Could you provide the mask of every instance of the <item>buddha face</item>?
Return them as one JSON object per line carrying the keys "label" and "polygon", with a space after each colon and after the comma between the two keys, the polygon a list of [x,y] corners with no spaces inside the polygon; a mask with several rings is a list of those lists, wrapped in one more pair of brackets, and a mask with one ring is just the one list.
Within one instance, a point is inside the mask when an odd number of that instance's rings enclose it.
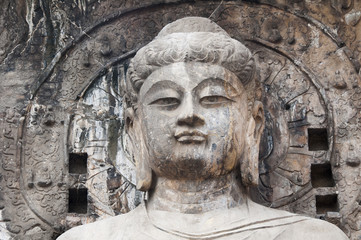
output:
{"label": "buddha face", "polygon": [[141,133],[147,148],[149,165],[157,176],[176,179],[203,179],[217,176],[228,173],[234,169],[242,155],[245,143],[246,130],[248,125],[247,99],[245,90],[236,75],[221,66],[196,62],[180,62],[161,67],[155,71],[147,78],[142,87],[139,94],[137,116],[141,129]]}

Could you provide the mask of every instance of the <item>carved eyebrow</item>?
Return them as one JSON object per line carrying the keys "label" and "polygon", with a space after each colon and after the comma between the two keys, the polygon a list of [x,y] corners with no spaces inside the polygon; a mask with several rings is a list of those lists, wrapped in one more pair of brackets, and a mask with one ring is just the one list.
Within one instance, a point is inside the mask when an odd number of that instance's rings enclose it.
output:
{"label": "carved eyebrow", "polygon": [[225,80],[221,78],[208,78],[203,80],[195,87],[194,87],[192,91],[195,92],[199,91],[203,88],[208,86],[217,85],[215,86],[220,86],[224,87],[224,88],[235,92],[238,93],[238,91],[232,84]]}
{"label": "carved eyebrow", "polygon": [[153,84],[144,94],[144,95],[143,99],[147,98],[148,95],[154,94],[158,92],[163,90],[164,89],[172,89],[178,92],[184,88],[170,80],[160,80]]}

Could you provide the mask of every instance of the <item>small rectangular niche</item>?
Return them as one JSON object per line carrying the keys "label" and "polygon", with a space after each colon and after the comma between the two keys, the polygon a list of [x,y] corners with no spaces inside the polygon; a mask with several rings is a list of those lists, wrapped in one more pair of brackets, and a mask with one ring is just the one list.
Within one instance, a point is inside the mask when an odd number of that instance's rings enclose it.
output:
{"label": "small rectangular niche", "polygon": [[331,165],[330,163],[327,163],[323,164],[312,164],[311,167],[311,181],[312,185],[314,188],[323,187],[333,187],[335,186],[335,182],[333,178],[332,172]]}
{"label": "small rectangular niche", "polygon": [[88,157],[87,153],[70,153],[69,156],[69,173],[74,174],[86,174],[87,172],[87,161]]}
{"label": "small rectangular niche", "polygon": [[316,195],[316,213],[319,214],[325,214],[328,212],[338,212],[339,210],[337,196],[337,194],[332,194],[328,195]]}
{"label": "small rectangular niche", "polygon": [[328,136],[327,129],[325,128],[308,128],[308,145],[309,151],[315,151],[324,150],[328,150]]}
{"label": "small rectangular niche", "polygon": [[84,188],[85,189],[69,189],[69,195],[68,208],[68,212],[71,213],[85,214],[87,213],[88,203],[87,197],[88,193],[88,190]]}

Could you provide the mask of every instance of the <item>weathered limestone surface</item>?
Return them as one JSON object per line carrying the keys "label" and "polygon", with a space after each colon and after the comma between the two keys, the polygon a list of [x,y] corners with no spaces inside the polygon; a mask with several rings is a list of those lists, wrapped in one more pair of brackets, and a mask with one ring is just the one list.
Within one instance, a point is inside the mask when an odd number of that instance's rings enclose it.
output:
{"label": "weathered limestone surface", "polygon": [[361,30],[360,24],[361,2],[354,0],[311,1],[304,0],[216,1],[121,1],[65,0],[61,1],[31,0],[2,0],[0,4],[0,60],[1,82],[0,86],[1,200],[1,239],[52,239],[73,226],[128,212],[141,202],[143,194],[135,189],[135,169],[132,157],[123,147],[131,140],[124,134],[124,122],[122,108],[125,76],[130,60],[138,49],[152,40],[167,23],[186,16],[209,17],[234,38],[244,43],[251,51],[260,69],[260,80],[266,94],[262,100],[265,110],[266,124],[261,142],[260,157],[260,179],[258,187],[252,190],[252,198],[263,205],[326,220],[339,226],[350,239],[361,239],[361,197],[360,152],[361,90],[360,86]]}
{"label": "weathered limestone surface", "polygon": [[262,90],[257,72],[259,66],[249,49],[240,42],[231,38],[223,29],[207,18],[197,17],[184,17],[165,26],[154,40],[139,50],[128,66],[124,100],[125,135],[131,139],[129,151],[136,162],[137,189],[148,192],[148,197],[141,206],[126,214],[71,229],[57,239],[62,240],[101,239],[168,239],[281,240],[325,239],[334,240],[348,239],[342,231],[332,224],[319,220],[265,207],[250,200],[247,188],[258,185],[259,175],[259,146],[265,123],[265,114],[262,102]]}

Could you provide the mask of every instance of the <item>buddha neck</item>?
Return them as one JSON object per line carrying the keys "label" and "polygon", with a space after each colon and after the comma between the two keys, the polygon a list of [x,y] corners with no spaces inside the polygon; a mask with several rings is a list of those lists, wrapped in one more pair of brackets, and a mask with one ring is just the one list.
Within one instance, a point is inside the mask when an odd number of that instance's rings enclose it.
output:
{"label": "buddha neck", "polygon": [[159,177],[157,180],[155,188],[150,191],[147,206],[149,210],[156,210],[194,214],[203,213],[213,210],[233,208],[241,205],[246,202],[244,191],[245,193],[244,187],[241,186],[240,181],[235,173],[233,172],[226,175],[220,176],[216,178],[212,178],[204,180],[186,180],[170,179]]}

